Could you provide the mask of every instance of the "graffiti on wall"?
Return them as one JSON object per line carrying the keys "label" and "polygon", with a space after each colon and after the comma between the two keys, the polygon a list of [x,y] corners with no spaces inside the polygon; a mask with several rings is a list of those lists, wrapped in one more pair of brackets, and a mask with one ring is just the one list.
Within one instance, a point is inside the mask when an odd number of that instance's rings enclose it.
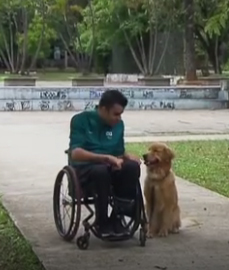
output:
{"label": "graffiti on wall", "polygon": [[83,110],[91,110],[95,109],[95,107],[99,104],[93,101],[86,101],[84,106]]}
{"label": "graffiti on wall", "polygon": [[67,101],[63,100],[65,101],[59,101],[57,105],[58,106],[58,110],[61,111],[70,111],[74,110],[74,107],[71,101]]}
{"label": "graffiti on wall", "polygon": [[[127,89],[126,89],[119,89],[119,91],[129,99],[135,98],[150,99],[154,98],[154,89],[146,90]],[[100,99],[102,95],[105,91],[113,89],[114,88],[108,88],[105,90],[97,90],[99,89],[91,90],[89,92],[89,98],[94,100],[95,99]]]}
{"label": "graffiti on wall", "polygon": [[[100,99],[103,93],[108,90],[112,90],[114,88],[108,88],[105,90],[100,90],[94,89],[96,90],[90,90],[89,93],[89,98],[92,99]],[[135,92],[134,90],[124,89],[119,89],[120,92],[128,98],[134,98],[134,94]]]}
{"label": "graffiti on wall", "polygon": [[89,98],[92,99],[100,99],[102,95],[104,92],[104,90],[90,90],[89,93]]}
{"label": "graffiti on wall", "polygon": [[192,97],[192,93],[189,91],[191,90],[183,89],[180,91],[180,96],[178,96],[182,99],[191,99]]}
{"label": "graffiti on wall", "polygon": [[128,109],[141,110],[145,110],[162,109],[175,109],[175,102],[173,101],[149,101],[151,102],[147,101],[140,100],[142,101],[135,100],[131,100],[128,104]]}
{"label": "graffiti on wall", "polygon": [[121,89],[121,91],[123,94],[124,95],[129,99],[130,98],[135,98],[135,91],[133,90],[125,89]]}
{"label": "graffiti on wall", "polygon": [[[119,89],[128,99],[128,105],[127,109],[132,110],[143,110],[164,109],[171,110],[183,107],[186,108],[190,106],[192,107],[196,107],[196,99],[202,99],[205,103],[204,99],[218,99],[220,88],[186,88],[152,88],[142,87],[104,88],[94,88],[72,87],[56,88],[35,88],[30,91],[26,88],[16,92],[15,89],[6,90],[5,88],[0,88],[0,111],[32,111],[30,110],[39,111],[77,111],[94,109],[102,95],[107,89]],[[188,103],[183,99],[193,99],[193,102]]]}
{"label": "graffiti on wall", "polygon": [[22,101],[20,102],[21,104],[22,111],[27,111],[31,110],[31,105],[30,101]]}
{"label": "graffiti on wall", "polygon": [[[82,103],[79,100],[79,104],[75,101],[73,106],[73,101],[61,101],[53,100],[55,101],[45,100],[40,100],[33,104],[32,101],[6,101],[3,108],[4,111],[28,111],[32,110],[49,111],[70,111],[79,110],[90,110],[94,109],[98,104],[98,100],[87,100]],[[133,99],[128,102],[127,109],[132,110],[142,110],[165,109],[175,109],[175,101],[146,100],[137,100],[139,99],[133,100]]]}
{"label": "graffiti on wall", "polygon": [[175,105],[174,101],[160,101],[160,108],[163,109],[175,109]]}
{"label": "graffiti on wall", "polygon": [[28,111],[32,109],[31,102],[27,100],[25,101],[15,101],[11,100],[13,101],[6,101],[3,107],[3,110],[6,111]]}
{"label": "graffiti on wall", "polygon": [[14,111],[15,109],[15,102],[13,101],[9,101],[8,103],[7,101],[4,107],[4,110],[7,111]]}
{"label": "graffiti on wall", "polygon": [[157,107],[154,101],[151,102],[146,104],[144,102],[140,101],[139,103],[138,101],[138,109],[143,110],[148,110],[155,109]]}
{"label": "graffiti on wall", "polygon": [[42,99],[51,100],[66,99],[68,96],[68,94],[66,90],[53,90],[51,91],[41,91],[40,93],[40,97],[41,101]]}
{"label": "graffiti on wall", "polygon": [[39,106],[40,106],[40,110],[42,111],[46,111],[50,110],[50,101],[46,101],[42,100],[44,101],[40,101]]}
{"label": "graffiti on wall", "polygon": [[154,94],[152,90],[145,90],[143,91],[142,92],[142,98],[150,99],[154,98]]}

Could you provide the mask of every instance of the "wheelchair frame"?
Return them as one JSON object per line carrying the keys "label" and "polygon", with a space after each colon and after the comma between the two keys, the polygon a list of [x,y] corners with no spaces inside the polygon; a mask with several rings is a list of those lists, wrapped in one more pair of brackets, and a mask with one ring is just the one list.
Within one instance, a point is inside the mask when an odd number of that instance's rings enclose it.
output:
{"label": "wheelchair frame", "polygon": [[[133,223],[132,227],[127,235],[117,235],[110,237],[102,237],[98,230],[96,230],[94,222],[92,223],[89,222],[95,213],[91,206],[95,204],[95,199],[83,193],[82,189],[76,174],[75,169],[70,165],[68,165],[58,172],[55,182],[53,196],[53,211],[56,228],[60,236],[66,241],[72,241],[75,237],[77,233],[80,226],[81,220],[81,208],[83,204],[89,213],[89,214],[82,222],[84,229],[84,234],[77,238],[76,243],[79,249],[87,249],[89,245],[90,231],[98,238],[104,241],[123,241],[131,239],[140,226],[139,239],[141,246],[145,246],[146,240],[146,226],[147,222],[145,212],[143,199],[140,182],[136,189],[136,198],[138,198],[135,208],[135,217],[130,220],[131,221],[124,225],[129,229],[130,225]],[[71,188],[71,200],[62,199],[62,207],[71,206],[71,212],[70,223],[67,230],[64,230],[61,218],[60,201],[61,186],[64,175],[67,175],[68,183]],[[110,204],[114,209],[116,204],[115,200],[115,196],[109,196]],[[69,151],[67,149],[64,153],[69,155]],[[123,217],[123,221],[125,221],[124,216]]]}

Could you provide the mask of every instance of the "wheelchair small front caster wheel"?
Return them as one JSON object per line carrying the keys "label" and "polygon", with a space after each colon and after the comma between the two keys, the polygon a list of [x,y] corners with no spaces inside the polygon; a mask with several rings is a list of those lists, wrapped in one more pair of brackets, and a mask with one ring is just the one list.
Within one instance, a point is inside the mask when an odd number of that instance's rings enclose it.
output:
{"label": "wheelchair small front caster wheel", "polygon": [[85,235],[78,237],[76,243],[79,249],[84,250],[86,250],[88,248],[89,244],[89,238],[90,236],[86,234]]}
{"label": "wheelchair small front caster wheel", "polygon": [[142,228],[141,227],[139,234],[139,236],[140,246],[144,247],[146,242],[146,233],[144,229]]}

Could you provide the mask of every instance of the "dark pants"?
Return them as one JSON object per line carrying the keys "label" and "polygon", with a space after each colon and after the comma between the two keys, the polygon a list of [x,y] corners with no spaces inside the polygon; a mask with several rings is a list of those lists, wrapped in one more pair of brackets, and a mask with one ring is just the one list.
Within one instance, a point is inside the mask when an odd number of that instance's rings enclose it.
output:
{"label": "dark pants", "polygon": [[103,164],[93,164],[81,166],[77,166],[76,171],[84,191],[89,185],[95,195],[97,195],[96,203],[97,221],[101,224],[106,224],[108,220],[108,198],[112,186],[115,196],[125,199],[136,199],[136,189],[140,176],[140,166],[137,162],[129,160],[124,161],[124,162],[121,170],[112,170],[110,166]]}

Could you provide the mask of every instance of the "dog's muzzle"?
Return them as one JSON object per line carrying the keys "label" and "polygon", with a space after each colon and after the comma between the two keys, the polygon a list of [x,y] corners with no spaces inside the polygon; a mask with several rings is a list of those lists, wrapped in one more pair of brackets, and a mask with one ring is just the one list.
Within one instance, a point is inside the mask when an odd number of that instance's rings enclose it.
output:
{"label": "dog's muzzle", "polygon": [[150,166],[151,164],[151,166],[155,165],[159,163],[159,159],[157,158],[151,159],[153,160],[148,160],[148,156],[149,155],[145,154],[143,156],[144,163],[146,166]]}

